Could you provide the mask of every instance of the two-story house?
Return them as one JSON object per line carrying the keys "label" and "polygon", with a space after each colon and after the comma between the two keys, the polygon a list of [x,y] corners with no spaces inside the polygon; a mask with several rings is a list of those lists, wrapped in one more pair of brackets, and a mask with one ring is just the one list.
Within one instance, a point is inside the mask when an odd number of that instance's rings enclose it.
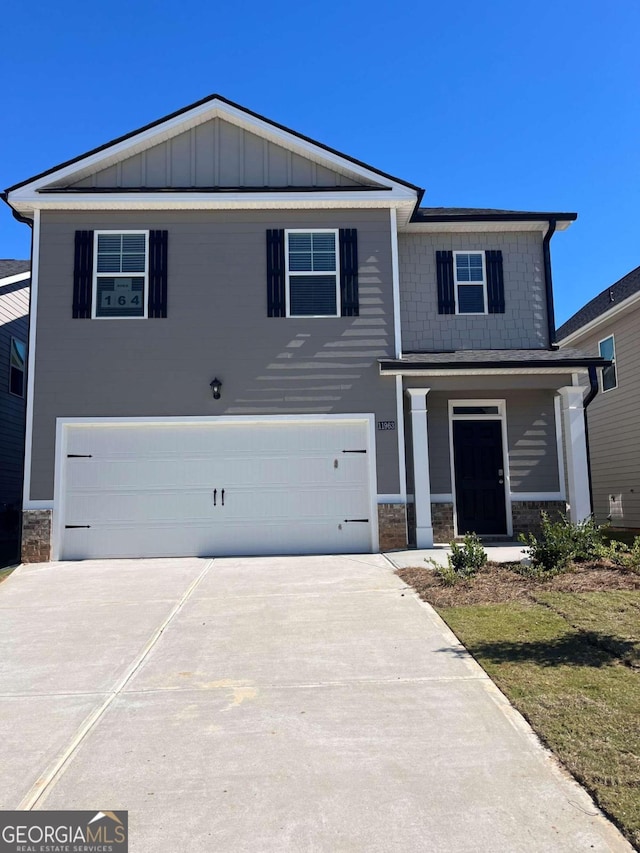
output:
{"label": "two-story house", "polygon": [[33,228],[33,295],[31,317],[23,560],[129,556],[355,552],[434,543],[468,531],[507,537],[536,523],[540,509],[569,509],[574,519],[589,514],[581,375],[603,360],[554,348],[549,238],[569,226],[575,214],[421,208],[422,190],[215,95],[10,188],[4,196],[14,213]]}
{"label": "two-story house", "polygon": [[594,516],[599,523],[609,522],[613,527],[640,529],[640,426],[638,418],[638,407],[640,396],[640,348],[638,344],[640,333],[640,267],[637,267],[615,283],[607,287],[578,311],[558,329],[557,338],[561,349],[579,347],[582,351],[608,359],[611,363],[599,372],[599,395],[588,409],[588,425]]}
{"label": "two-story house", "polygon": [[26,374],[26,352],[28,333],[29,296],[30,274],[28,261],[8,259],[0,259],[0,566],[15,560],[19,552],[19,525],[22,496],[25,420]]}

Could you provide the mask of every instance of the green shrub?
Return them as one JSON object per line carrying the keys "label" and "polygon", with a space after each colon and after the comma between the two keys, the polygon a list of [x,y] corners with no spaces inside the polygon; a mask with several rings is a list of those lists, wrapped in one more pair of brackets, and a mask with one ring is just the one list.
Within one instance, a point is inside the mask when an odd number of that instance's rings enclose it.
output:
{"label": "green shrub", "polygon": [[[610,561],[617,565],[622,566],[628,565],[628,559],[630,555],[630,551],[627,545],[619,540],[612,540],[608,542],[603,542],[600,546],[596,548],[598,558]],[[640,548],[637,555],[640,561]]]}
{"label": "green shrub", "polygon": [[604,544],[603,528],[595,523],[591,517],[575,525],[563,517],[561,524],[565,526],[567,534],[572,546],[572,559],[579,562],[596,559],[600,556],[601,550]]}
{"label": "green shrub", "polygon": [[462,546],[452,541],[450,544],[451,552],[448,560],[453,570],[458,574],[462,576],[471,576],[486,564],[487,560],[487,555],[479,538],[475,533],[465,535]]}
{"label": "green shrub", "polygon": [[640,536],[634,538],[634,540],[632,545],[626,553],[622,555],[622,565],[634,572],[640,573]]}
{"label": "green shrub", "polygon": [[605,546],[601,528],[594,523],[591,518],[575,525],[563,516],[560,521],[552,522],[546,512],[541,512],[541,532],[539,536],[521,534],[519,540],[528,546],[531,561],[530,574],[555,574],[566,570],[571,561],[586,561],[600,557]]}
{"label": "green shrub", "polygon": [[450,542],[451,554],[447,556],[447,566],[442,566],[430,557],[425,560],[433,566],[441,581],[446,585],[452,585],[461,580],[471,578],[487,561],[487,555],[478,536],[473,533],[465,535],[462,545],[455,542]]}

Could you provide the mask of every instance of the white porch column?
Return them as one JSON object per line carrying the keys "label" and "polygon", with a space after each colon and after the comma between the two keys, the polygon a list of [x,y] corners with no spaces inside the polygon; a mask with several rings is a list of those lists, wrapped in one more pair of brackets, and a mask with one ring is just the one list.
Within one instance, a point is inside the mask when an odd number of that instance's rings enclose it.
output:
{"label": "white porch column", "polygon": [[414,479],[414,497],[416,521],[416,544],[418,548],[431,548],[433,544],[433,533],[431,509],[431,495],[428,446],[427,411],[426,397],[430,389],[408,389],[406,393],[410,396],[411,408],[412,440]]}
{"label": "white porch column", "polygon": [[572,522],[577,523],[587,519],[591,512],[583,399],[584,389],[577,386],[559,388],[566,453],[566,457],[568,492],[568,499],[570,508],[569,517]]}

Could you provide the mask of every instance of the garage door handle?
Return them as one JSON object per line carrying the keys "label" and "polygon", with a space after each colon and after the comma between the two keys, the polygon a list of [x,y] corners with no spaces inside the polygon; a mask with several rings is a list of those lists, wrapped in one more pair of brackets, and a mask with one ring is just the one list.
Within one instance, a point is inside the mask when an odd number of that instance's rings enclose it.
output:
{"label": "garage door handle", "polygon": [[224,501],[225,491],[226,490],[222,489],[221,494],[221,503],[223,507],[224,505]]}
{"label": "garage door handle", "polygon": [[356,519],[345,519],[344,522],[347,523],[352,523],[356,522],[361,523],[368,523],[370,519],[366,518],[360,518]]}
{"label": "garage door handle", "polygon": [[213,492],[213,502],[214,506],[216,506],[217,500],[217,489],[214,489]]}

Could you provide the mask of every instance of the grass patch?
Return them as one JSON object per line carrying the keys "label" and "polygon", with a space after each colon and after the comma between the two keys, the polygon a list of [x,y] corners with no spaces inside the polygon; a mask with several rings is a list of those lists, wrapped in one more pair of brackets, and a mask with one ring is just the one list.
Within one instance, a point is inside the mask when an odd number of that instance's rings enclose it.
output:
{"label": "grass patch", "polygon": [[640,631],[640,587],[638,576],[609,566],[575,566],[574,571],[541,581],[521,576],[512,566],[488,566],[472,579],[448,588],[438,583],[433,573],[421,568],[402,570],[397,573],[433,604],[455,634],[568,769],[588,789],[600,807],[616,822],[631,843],[640,849]]}
{"label": "grass patch", "polygon": [[14,570],[14,566],[13,568],[0,569],[0,583],[6,579]]}

